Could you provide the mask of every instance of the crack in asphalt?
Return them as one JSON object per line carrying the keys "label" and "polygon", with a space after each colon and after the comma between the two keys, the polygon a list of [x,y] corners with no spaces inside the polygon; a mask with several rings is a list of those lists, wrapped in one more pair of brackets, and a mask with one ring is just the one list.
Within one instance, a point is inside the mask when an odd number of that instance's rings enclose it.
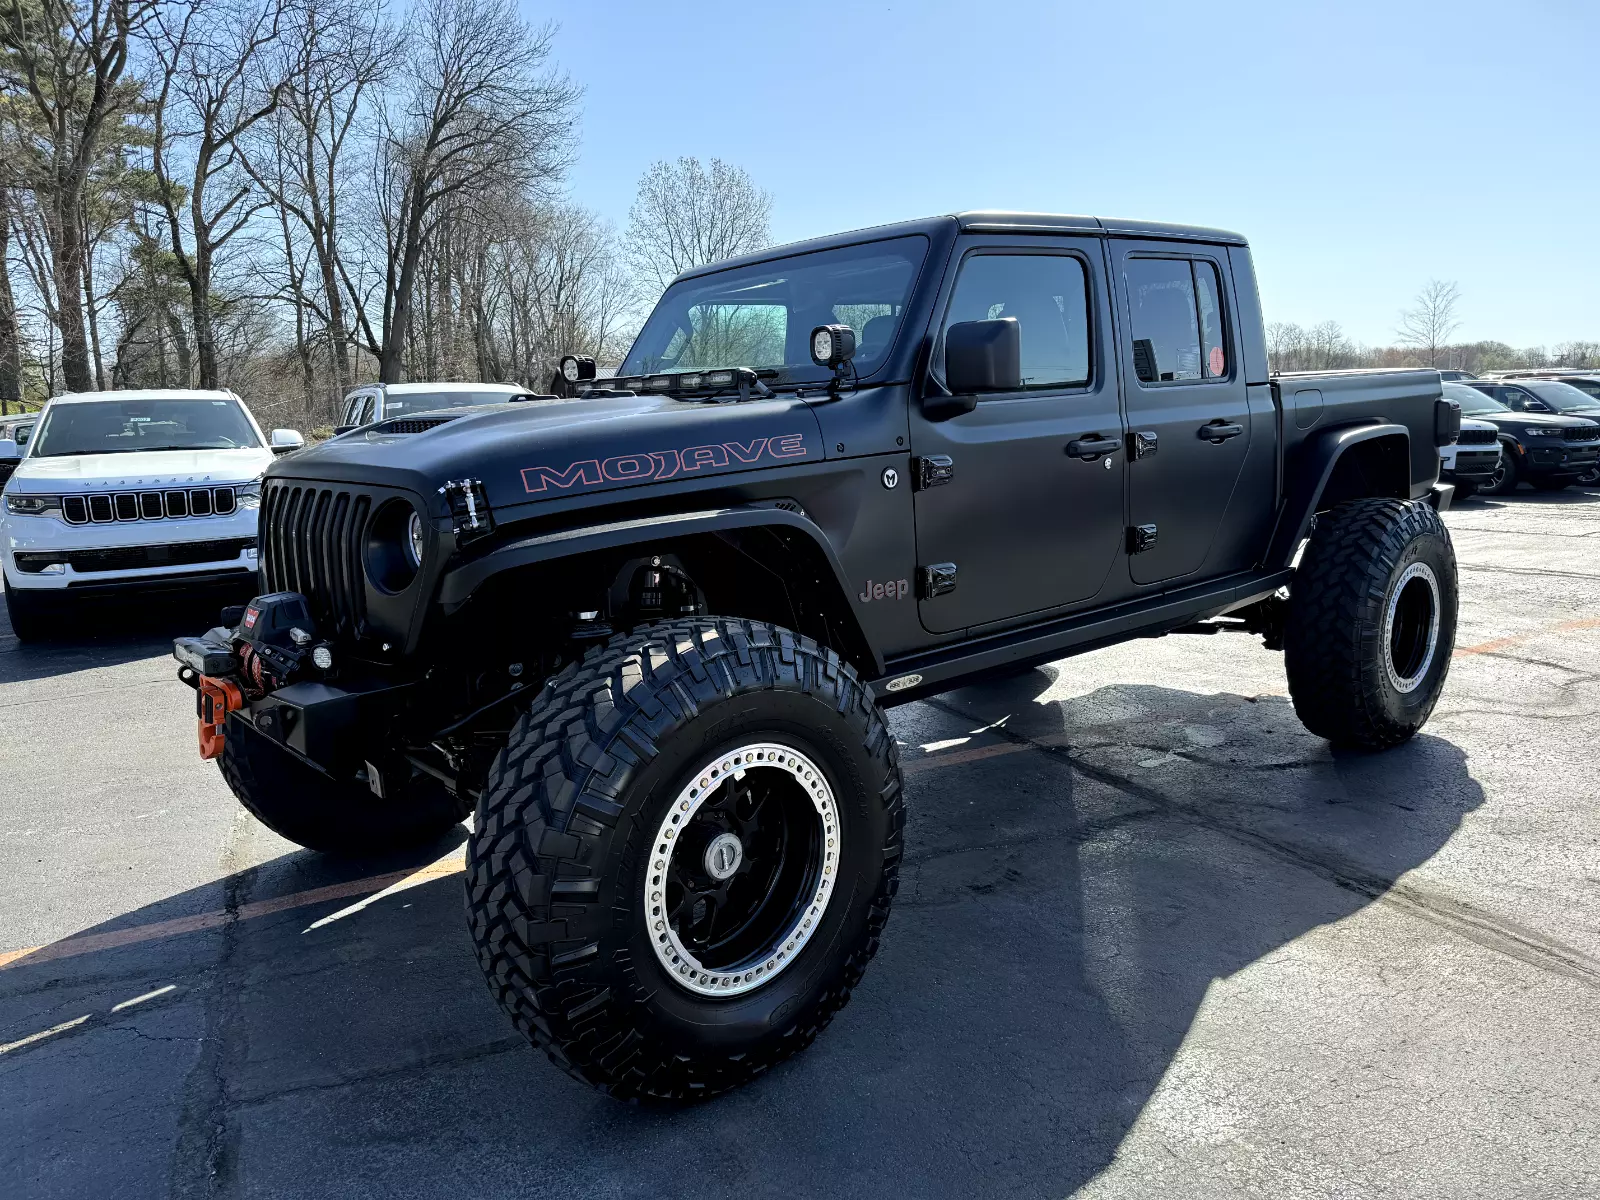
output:
{"label": "crack in asphalt", "polygon": [[1482,564],[1457,563],[1458,570],[1477,572],[1487,572],[1540,577],[1557,577],[1600,580],[1600,574],[1546,569],[1510,567]]}
{"label": "crack in asphalt", "polygon": [[[1506,918],[1493,916],[1463,902],[1456,901],[1349,864],[1320,857],[1297,846],[1275,839],[1196,804],[1176,800],[1156,789],[1083,760],[1069,745],[1040,742],[1003,725],[990,728],[992,734],[1064,761],[1086,777],[1306,871],[1345,890],[1394,907],[1501,954],[1600,991],[1600,960]],[[935,697],[922,703],[966,722],[973,715]]]}
{"label": "crack in asphalt", "polygon": [[222,857],[225,874],[224,922],[219,928],[220,948],[204,992],[205,1028],[199,1053],[183,1084],[183,1098],[169,1171],[170,1195],[175,1198],[216,1197],[231,1191],[237,1136],[231,1120],[228,1079],[228,1056],[237,1044],[236,1034],[242,1019],[239,998],[243,990],[239,918],[259,870],[254,866],[240,868],[251,826],[242,809],[230,830]]}
{"label": "crack in asphalt", "polygon": [[493,1040],[460,1050],[439,1052],[398,1065],[344,1075],[328,1080],[293,1085],[250,1095],[232,1094],[227,1097],[229,1108],[251,1108],[271,1103],[283,1098],[302,1094],[338,1090],[377,1081],[405,1076],[437,1068],[464,1064],[529,1047],[529,1042],[521,1036],[510,1036]]}

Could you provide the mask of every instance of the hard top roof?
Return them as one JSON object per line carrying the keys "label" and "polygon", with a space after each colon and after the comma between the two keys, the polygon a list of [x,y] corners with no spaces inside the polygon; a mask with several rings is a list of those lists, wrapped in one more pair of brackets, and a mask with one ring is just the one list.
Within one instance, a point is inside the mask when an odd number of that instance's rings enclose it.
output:
{"label": "hard top roof", "polygon": [[952,226],[961,231],[996,233],[1105,235],[1228,244],[1246,246],[1246,238],[1234,232],[1199,226],[1075,215],[978,210],[869,227],[781,245],[682,272],[678,279],[692,278],[737,266],[825,249],[904,236],[947,231]]}
{"label": "hard top roof", "polygon": [[81,403],[136,400],[229,400],[238,398],[232,391],[221,389],[175,389],[155,388],[151,389],[123,389],[75,393],[65,393],[52,398],[51,403]]}
{"label": "hard top roof", "polygon": [[[478,392],[487,391],[500,391],[509,395],[530,393],[530,389],[523,384],[456,381],[442,382],[417,382],[370,385],[365,386],[378,386],[388,393],[397,395],[434,394],[464,391]],[[365,390],[358,388],[351,391]]]}

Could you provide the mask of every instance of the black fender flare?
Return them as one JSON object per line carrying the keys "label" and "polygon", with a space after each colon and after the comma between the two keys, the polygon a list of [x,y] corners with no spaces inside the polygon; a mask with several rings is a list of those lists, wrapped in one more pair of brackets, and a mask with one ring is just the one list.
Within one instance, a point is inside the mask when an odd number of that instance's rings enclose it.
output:
{"label": "black fender flare", "polygon": [[1391,422],[1328,429],[1307,438],[1298,449],[1286,471],[1288,482],[1284,503],[1270,543],[1265,566],[1279,570],[1290,564],[1299,545],[1308,534],[1322,497],[1340,459],[1355,446],[1382,438],[1401,438],[1406,443],[1409,458],[1410,432],[1406,426]]}
{"label": "black fender flare", "polygon": [[[826,563],[849,610],[847,576],[827,535],[808,515],[784,504],[752,504],[638,517],[541,533],[510,541],[443,573],[437,596],[446,613],[457,611],[483,583],[508,570],[588,553],[697,535],[717,534],[764,527],[789,529],[812,541]],[[883,666],[880,652],[857,626],[855,631],[881,671]]]}

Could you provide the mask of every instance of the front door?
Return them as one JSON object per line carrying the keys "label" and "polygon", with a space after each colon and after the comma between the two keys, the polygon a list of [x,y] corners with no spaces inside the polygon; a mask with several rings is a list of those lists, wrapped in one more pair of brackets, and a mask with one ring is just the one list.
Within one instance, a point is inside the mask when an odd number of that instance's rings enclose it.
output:
{"label": "front door", "polygon": [[[1110,302],[1100,241],[1086,238],[965,238],[958,244],[953,281],[946,281],[929,371],[943,379],[943,330],[955,322],[1011,317],[1019,321],[1023,387],[1013,392],[980,396],[974,412],[930,422],[914,407],[911,416],[913,465],[935,476],[948,472],[948,482],[919,488],[914,499],[918,557],[924,580],[930,567],[954,566],[953,588],[934,597],[919,589],[921,623],[932,632],[949,632],[1089,601],[1101,593],[1119,554],[1123,523],[1124,435],[1114,369],[1109,353]],[[940,570],[939,581],[951,582],[949,570]]]}
{"label": "front door", "polygon": [[1168,243],[1113,242],[1114,257],[1121,277],[1124,311],[1122,343],[1129,437],[1129,520],[1136,550],[1129,558],[1130,579],[1138,585],[1173,580],[1202,571],[1206,577],[1249,564],[1207,562],[1247,457],[1252,430],[1245,378],[1236,349],[1236,331],[1226,303],[1226,253],[1207,247],[1176,249]]}

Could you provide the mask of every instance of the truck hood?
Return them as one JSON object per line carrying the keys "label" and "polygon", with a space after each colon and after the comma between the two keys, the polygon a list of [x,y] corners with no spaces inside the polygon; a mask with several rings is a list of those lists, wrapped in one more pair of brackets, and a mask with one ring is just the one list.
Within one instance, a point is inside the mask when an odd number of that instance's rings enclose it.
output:
{"label": "truck hood", "polygon": [[534,401],[412,414],[338,437],[276,463],[267,476],[405,488],[425,498],[436,515],[448,511],[437,494],[444,482],[468,478],[480,480],[494,509],[600,491],[640,487],[673,479],[692,479],[822,460],[825,456],[819,424],[807,401],[784,394],[740,403],[689,402],[649,395]]}
{"label": "truck hood", "polygon": [[6,486],[11,493],[49,493],[65,491],[110,491],[184,487],[207,484],[236,484],[252,482],[273,462],[273,452],[264,448],[149,451],[88,455],[29,457],[22,460]]}

